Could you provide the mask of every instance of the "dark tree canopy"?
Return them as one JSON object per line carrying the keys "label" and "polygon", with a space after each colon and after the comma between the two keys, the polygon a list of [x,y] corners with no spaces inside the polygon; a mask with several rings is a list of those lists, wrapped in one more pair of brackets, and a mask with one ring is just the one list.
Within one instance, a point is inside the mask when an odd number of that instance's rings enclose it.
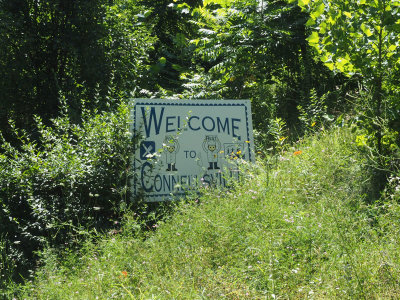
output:
{"label": "dark tree canopy", "polygon": [[65,98],[73,117],[78,120],[80,115],[82,99],[89,108],[104,108],[108,98],[119,98],[123,92],[133,90],[136,81],[139,77],[138,70],[142,68],[146,47],[150,47],[149,36],[144,29],[144,24],[138,24],[136,16],[141,10],[133,3],[125,1],[89,0],[17,0],[0,2],[0,84],[0,123],[4,125],[9,118],[15,119],[18,126],[28,128],[32,122],[32,114],[40,115],[46,120],[58,115],[61,99]]}

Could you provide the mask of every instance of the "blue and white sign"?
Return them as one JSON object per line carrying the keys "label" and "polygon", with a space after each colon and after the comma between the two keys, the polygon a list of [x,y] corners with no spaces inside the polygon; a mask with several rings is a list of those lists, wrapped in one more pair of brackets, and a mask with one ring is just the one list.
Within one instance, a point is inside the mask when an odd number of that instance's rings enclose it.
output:
{"label": "blue and white sign", "polygon": [[251,109],[249,100],[176,100],[154,99],[136,99],[132,110],[133,126],[132,130],[141,140],[136,151],[133,166],[137,175],[132,185],[134,195],[144,193],[147,201],[160,201],[184,194],[189,190],[195,190],[202,186],[226,185],[228,177],[238,177],[238,162],[243,160],[254,161]]}

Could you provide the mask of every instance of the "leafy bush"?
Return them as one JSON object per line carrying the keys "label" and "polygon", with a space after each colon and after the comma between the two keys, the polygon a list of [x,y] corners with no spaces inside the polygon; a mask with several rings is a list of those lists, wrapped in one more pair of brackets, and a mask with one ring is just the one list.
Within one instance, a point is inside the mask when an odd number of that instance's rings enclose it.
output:
{"label": "leafy bush", "polygon": [[13,146],[2,137],[0,160],[0,235],[5,237],[3,253],[8,253],[8,257],[16,267],[17,274],[33,267],[34,253],[44,245],[70,247],[89,229],[100,230],[111,226],[126,201],[129,167],[129,157],[132,148],[131,137],[129,130],[128,106],[123,105],[114,113],[89,114],[85,112],[81,125],[73,125],[66,115],[53,120],[52,126],[46,126],[39,117],[36,117],[36,133],[38,137],[34,139],[25,132],[13,127],[13,131],[19,142],[19,146]]}

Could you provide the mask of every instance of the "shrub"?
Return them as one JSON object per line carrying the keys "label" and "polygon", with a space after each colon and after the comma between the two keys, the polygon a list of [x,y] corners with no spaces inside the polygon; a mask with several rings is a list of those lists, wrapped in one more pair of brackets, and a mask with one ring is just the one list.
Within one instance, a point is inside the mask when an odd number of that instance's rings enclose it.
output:
{"label": "shrub", "polygon": [[67,248],[73,246],[80,237],[84,237],[88,229],[101,230],[111,226],[126,202],[130,152],[132,148],[131,135],[129,131],[129,110],[127,105],[121,105],[116,112],[93,114],[85,112],[81,125],[72,124],[66,114],[51,121],[53,126],[46,126],[39,117],[36,117],[36,139],[13,126],[13,131],[19,142],[18,146],[12,145],[2,138],[0,156],[0,236],[5,236],[3,251],[7,253],[9,258],[16,268],[16,273],[25,272],[33,267],[34,253],[45,245]]}

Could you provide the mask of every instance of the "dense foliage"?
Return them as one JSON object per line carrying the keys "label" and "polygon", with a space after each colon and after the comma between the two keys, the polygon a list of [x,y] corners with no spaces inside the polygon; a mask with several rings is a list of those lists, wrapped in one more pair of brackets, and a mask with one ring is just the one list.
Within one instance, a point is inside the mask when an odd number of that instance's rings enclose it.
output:
{"label": "dense foliage", "polygon": [[394,199],[386,199],[384,204],[365,205],[365,193],[369,188],[368,179],[370,175],[363,167],[364,156],[358,153],[354,141],[356,134],[346,127],[323,133],[287,148],[273,168],[267,169],[261,165],[247,174],[248,179],[231,192],[211,190],[196,201],[177,204],[177,213],[168,219],[154,224],[155,232],[140,231],[140,219],[133,215],[127,216],[121,235],[104,237],[96,243],[89,242],[79,254],[66,253],[63,259],[57,259],[52,252],[47,252],[47,267],[43,268],[36,283],[27,285],[19,297],[30,299],[80,299],[84,298],[117,299],[294,299],[302,298],[329,299],[397,299],[400,295],[398,279],[400,275],[399,235],[399,219],[400,215],[399,192]]}
{"label": "dense foliage", "polygon": [[58,116],[62,97],[66,98],[74,123],[79,122],[82,111],[81,101],[85,99],[86,107],[103,109],[115,99],[119,99],[134,91],[145,71],[146,55],[154,40],[150,37],[147,27],[140,19],[141,8],[132,1],[80,0],[76,1],[56,0],[39,1],[31,0],[16,0],[14,1],[0,1],[0,86],[2,92],[0,96],[0,122],[4,134],[8,135],[10,128],[6,126],[8,118],[13,118],[18,127],[29,128],[33,125],[33,115],[40,115],[47,124],[49,119]]}
{"label": "dense foliage", "polygon": [[127,198],[129,178],[135,171],[129,169],[129,158],[134,142],[129,134],[129,108],[126,104],[130,97],[146,97],[208,99],[251,99],[257,151],[263,160],[277,161],[288,144],[309,135],[317,134],[332,126],[340,127],[347,123],[356,134],[348,136],[364,157],[360,162],[368,173],[365,202],[371,204],[392,199],[398,202],[400,179],[400,89],[400,54],[398,50],[400,38],[400,0],[249,0],[165,0],[159,1],[137,0],[0,0],[0,289],[8,284],[6,280],[19,278],[34,270],[43,249],[70,250],[91,232],[111,231],[129,202]]}
{"label": "dense foliage", "polygon": [[364,134],[359,137],[360,143],[368,146],[374,156],[372,160],[377,168],[385,170],[381,175],[380,183],[382,187],[389,171],[393,171],[394,158],[397,159],[396,168],[398,165],[400,114],[400,91],[398,87],[400,59],[400,54],[398,50],[400,38],[400,1],[396,0],[352,1],[324,1],[320,0],[310,1],[300,0],[299,5],[310,13],[310,20],[306,23],[314,29],[308,39],[309,43],[316,49],[319,59],[332,70],[351,76],[359,75],[363,78],[360,82],[364,85],[359,100],[363,107],[359,106],[357,112],[360,117],[359,125],[363,128]]}
{"label": "dense foliage", "polygon": [[[34,268],[34,252],[39,250],[45,245],[52,247],[73,248],[79,240],[86,238],[87,231],[111,229],[127,202],[127,191],[129,171],[129,156],[133,150],[129,129],[128,110],[125,106],[113,113],[106,113],[95,115],[86,113],[81,126],[72,124],[67,116],[54,119],[52,126],[45,126],[40,118],[36,118],[38,141],[34,141],[23,131],[15,129],[20,146],[16,147],[2,139],[0,162],[0,236],[4,241],[0,248],[0,255],[4,255],[8,264],[17,270],[15,274]],[[0,265],[1,282],[5,283],[7,268]]]}

